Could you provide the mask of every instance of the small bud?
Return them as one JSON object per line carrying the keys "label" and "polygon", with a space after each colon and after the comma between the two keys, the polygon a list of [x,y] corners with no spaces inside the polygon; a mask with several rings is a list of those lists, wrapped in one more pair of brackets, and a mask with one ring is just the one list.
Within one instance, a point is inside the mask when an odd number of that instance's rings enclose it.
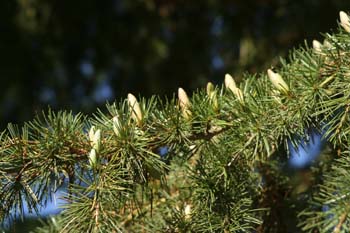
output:
{"label": "small bud", "polygon": [[92,126],[90,129],[89,134],[89,138],[91,146],[98,152],[99,152],[101,141],[101,130],[99,129],[95,131],[95,126]]}
{"label": "small bud", "polygon": [[208,82],[206,90],[207,90],[207,94],[209,98],[211,104],[212,104],[215,111],[218,109],[218,102],[216,94],[216,91],[214,85],[210,82]]}
{"label": "small bud", "polygon": [[322,45],[319,41],[315,40],[313,40],[312,45],[313,43],[313,48],[316,53],[321,53],[322,51]]}
{"label": "small bud", "polygon": [[341,11],[339,12],[340,18],[340,24],[345,30],[346,31],[350,33],[350,19],[348,15],[343,11]]}
{"label": "small bud", "polygon": [[180,107],[182,111],[183,116],[185,119],[189,119],[191,116],[191,112],[189,108],[190,108],[191,104],[189,99],[184,89],[180,88],[178,90],[178,95]]}
{"label": "small bud", "polygon": [[128,102],[131,114],[132,119],[133,119],[139,124],[137,125],[141,125],[143,116],[142,115],[141,109],[139,104],[135,96],[129,93],[127,97],[128,97]]}
{"label": "small bud", "polygon": [[215,90],[215,89],[214,85],[210,82],[208,82],[206,87],[207,95],[210,96],[212,92],[213,93]]}
{"label": "small bud", "polygon": [[272,84],[281,92],[285,93],[285,94],[289,92],[289,88],[288,86],[283,79],[279,74],[274,72],[270,69],[268,69],[267,74],[268,72],[268,76]]}
{"label": "small bud", "polygon": [[186,204],[185,202],[184,213],[185,220],[186,218],[187,220],[190,219],[191,215],[191,205],[190,204]]}
{"label": "small bud", "polygon": [[323,43],[323,46],[327,49],[332,49],[333,46],[332,45],[329,41],[325,39]]}
{"label": "small bud", "polygon": [[95,132],[92,143],[93,144],[93,148],[97,151],[95,152],[99,152],[100,148],[101,140],[101,130],[99,129]]}
{"label": "small bud", "polygon": [[95,130],[95,126],[92,126],[89,131],[89,139],[91,143],[92,143],[92,142],[94,138]]}
{"label": "small bud", "polygon": [[120,132],[119,133],[120,124],[118,116],[114,116],[112,120],[113,122],[113,130],[116,136],[119,136]]}
{"label": "small bud", "polygon": [[242,103],[243,103],[244,99],[243,100],[243,95],[240,89],[237,87],[235,82],[231,75],[227,74],[225,76],[224,84],[225,82],[225,87],[233,92],[237,99]]}
{"label": "small bud", "polygon": [[225,86],[226,88],[231,90],[232,91],[236,88],[236,84],[234,80],[231,75],[227,74],[225,76],[225,81],[224,79]]}
{"label": "small bud", "polygon": [[97,154],[95,149],[94,148],[92,149],[91,150],[89,154],[89,162],[91,167],[95,167],[96,166],[97,158]]}

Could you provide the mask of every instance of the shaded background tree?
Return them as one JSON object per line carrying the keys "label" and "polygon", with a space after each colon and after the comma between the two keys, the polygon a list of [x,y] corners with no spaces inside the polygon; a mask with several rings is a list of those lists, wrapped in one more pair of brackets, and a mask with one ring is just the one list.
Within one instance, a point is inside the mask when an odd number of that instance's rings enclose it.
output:
{"label": "shaded background tree", "polygon": [[275,64],[277,55],[286,55],[286,51],[306,39],[320,38],[319,32],[329,31],[334,25],[334,21],[340,9],[350,9],[350,4],[340,0],[308,1],[275,0],[243,1],[171,1],[139,0],[135,1],[117,0],[98,1],[16,0],[14,1],[2,1],[0,9],[1,30],[0,45],[0,74],[3,90],[0,95],[0,124],[3,129],[8,122],[21,122],[32,118],[35,112],[50,106],[55,109],[72,109],[76,111],[90,112],[99,106],[103,106],[106,101],[125,97],[128,92],[141,93],[144,97],[153,94],[171,95],[178,86],[191,90],[203,85],[209,80],[219,84],[226,72],[240,75],[243,71],[254,72]]}

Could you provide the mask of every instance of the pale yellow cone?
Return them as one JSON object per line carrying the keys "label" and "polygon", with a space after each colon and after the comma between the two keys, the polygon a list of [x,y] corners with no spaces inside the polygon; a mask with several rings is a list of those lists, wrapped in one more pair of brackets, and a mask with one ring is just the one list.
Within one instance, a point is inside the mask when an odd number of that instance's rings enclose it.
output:
{"label": "pale yellow cone", "polygon": [[95,167],[96,166],[97,158],[97,154],[95,149],[94,148],[92,149],[91,150],[89,154],[89,162],[91,167]]}
{"label": "pale yellow cone", "polygon": [[288,93],[289,89],[288,85],[286,83],[283,79],[279,74],[274,72],[270,69],[268,69],[267,74],[268,72],[268,76],[271,82],[279,91],[284,93]]}
{"label": "pale yellow cone", "polygon": [[95,130],[95,126],[92,126],[90,129],[89,134],[89,138],[91,146],[97,151],[95,152],[99,152],[100,148],[101,140],[101,130],[99,129]]}
{"label": "pale yellow cone", "polygon": [[346,31],[350,33],[350,20],[349,15],[347,15],[344,11],[340,11],[339,13],[340,19],[340,24],[344,29]]}
{"label": "pale yellow cone", "polygon": [[225,76],[224,84],[225,82],[225,87],[233,92],[233,93],[240,102],[243,102],[244,100],[243,95],[241,91],[237,86],[234,80],[231,75],[227,74]]}
{"label": "pale yellow cone", "polygon": [[312,41],[313,48],[316,53],[321,53],[322,51],[322,47],[323,47],[321,43],[319,41],[315,40]]}
{"label": "pale yellow cone", "polygon": [[210,96],[212,92],[213,93],[215,90],[215,88],[213,84],[214,83],[208,82],[206,87],[207,95]]}
{"label": "pale yellow cone", "polygon": [[94,139],[95,130],[95,126],[92,126],[89,131],[89,138],[91,145]]}
{"label": "pale yellow cone", "polygon": [[191,117],[191,113],[190,108],[191,104],[189,99],[184,89],[180,88],[178,90],[178,94],[179,102],[183,117],[186,119],[189,119]]}
{"label": "pale yellow cone", "polygon": [[215,112],[218,108],[218,102],[216,92],[214,85],[210,82],[208,82],[206,89],[207,90],[207,94],[209,98],[210,102],[214,108]]}
{"label": "pale yellow cone", "polygon": [[143,115],[142,117],[142,112],[139,104],[135,96],[130,93],[129,93],[127,97],[130,110],[132,119],[133,119],[140,125],[142,121]]}
{"label": "pale yellow cone", "polygon": [[96,131],[94,135],[92,143],[93,143],[93,147],[96,151],[97,152],[101,151],[100,150],[101,138],[101,130],[100,129],[96,130]]}
{"label": "pale yellow cone", "polygon": [[113,130],[116,136],[119,136],[120,134],[119,130],[120,126],[119,116],[118,118],[118,116],[114,116],[112,120],[113,124]]}
{"label": "pale yellow cone", "polygon": [[333,46],[332,45],[329,41],[325,39],[323,43],[323,46],[327,49],[332,49]]}

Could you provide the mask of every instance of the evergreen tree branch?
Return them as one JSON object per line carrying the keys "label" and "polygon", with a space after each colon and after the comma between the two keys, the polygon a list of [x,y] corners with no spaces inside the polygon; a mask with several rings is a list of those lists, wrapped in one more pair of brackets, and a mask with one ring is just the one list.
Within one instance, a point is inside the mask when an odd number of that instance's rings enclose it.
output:
{"label": "evergreen tree branch", "polygon": [[[100,232],[151,231],[155,229],[161,232],[251,232],[257,229],[265,231],[277,221],[268,217],[269,213],[276,214],[273,204],[291,196],[283,177],[275,177],[273,168],[263,165],[287,158],[291,147],[310,140],[310,131],[315,130],[325,135],[325,139],[340,151],[340,158],[334,161],[334,165],[323,174],[324,179],[312,197],[309,208],[300,213],[300,227],[305,231],[348,231],[350,227],[347,211],[350,191],[349,152],[350,125],[349,121],[350,73],[350,37],[345,28],[334,34],[326,34],[327,43],[317,44],[316,48],[302,48],[292,51],[289,60],[281,60],[281,67],[256,75],[246,74],[239,86],[229,74],[225,76],[225,86],[217,87],[208,84],[207,89],[195,92],[189,97],[181,87],[178,91],[178,98],[162,101],[158,98],[141,99],[129,94],[127,100],[107,106],[107,113],[99,111],[92,117],[66,112],[55,113],[50,110],[19,128],[11,124],[0,136],[0,166],[1,198],[0,212],[3,219],[17,213],[24,214],[23,202],[37,212],[59,188],[68,182],[67,192],[64,196],[65,203],[57,224],[62,232]],[[273,230],[280,232],[287,229],[280,225]],[[341,27],[347,26],[343,16]]]}

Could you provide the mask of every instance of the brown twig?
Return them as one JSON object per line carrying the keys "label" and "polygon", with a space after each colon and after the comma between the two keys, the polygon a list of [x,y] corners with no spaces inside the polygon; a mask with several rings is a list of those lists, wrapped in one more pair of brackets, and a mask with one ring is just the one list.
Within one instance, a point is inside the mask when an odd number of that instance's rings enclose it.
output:
{"label": "brown twig", "polygon": [[228,130],[229,128],[230,127],[226,127],[224,128],[220,128],[216,130],[211,130],[213,131],[208,130],[207,132],[203,133],[199,133],[191,135],[188,139],[191,140],[201,140],[199,139],[209,140],[213,138],[213,137],[222,133]]}
{"label": "brown twig", "polygon": [[343,224],[346,220],[347,219],[348,211],[345,212],[340,216],[339,221],[335,228],[334,227],[333,233],[339,233]]}
{"label": "brown twig", "polygon": [[336,134],[339,134],[341,129],[343,125],[347,120],[348,114],[350,110],[350,104],[347,104],[347,106],[345,110],[344,114],[341,119],[339,124],[336,130]]}

